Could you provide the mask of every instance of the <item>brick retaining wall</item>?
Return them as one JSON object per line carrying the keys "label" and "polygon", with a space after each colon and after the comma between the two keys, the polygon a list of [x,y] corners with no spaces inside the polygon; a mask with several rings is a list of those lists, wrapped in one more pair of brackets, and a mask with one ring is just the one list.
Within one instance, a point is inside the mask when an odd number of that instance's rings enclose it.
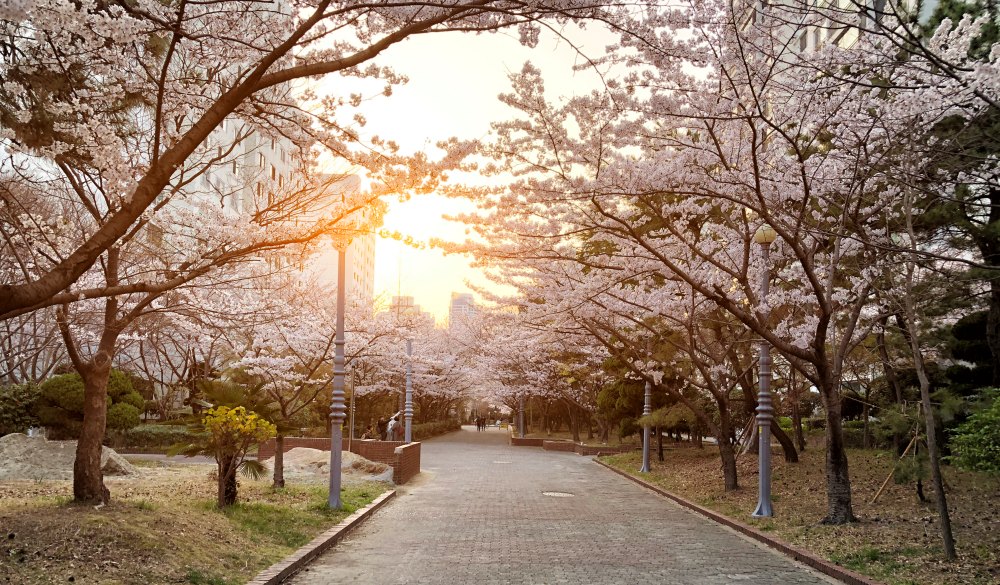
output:
{"label": "brick retaining wall", "polygon": [[398,464],[394,466],[394,474],[393,481],[398,485],[407,483],[411,479],[420,472],[421,456],[421,443],[415,441],[414,443],[404,444],[399,446],[394,449],[394,454]]}
{"label": "brick retaining wall", "polygon": [[[420,472],[420,442],[407,443],[400,441],[380,441],[356,439],[350,442],[345,438],[342,443],[342,450],[354,453],[371,461],[387,464],[393,468],[393,480],[397,485],[405,483]],[[283,451],[286,452],[293,448],[302,447],[330,451],[331,438],[285,437],[283,441]],[[270,439],[259,445],[257,459],[261,460],[273,457],[275,452],[275,439]]]}
{"label": "brick retaining wall", "polygon": [[549,440],[544,440],[542,446],[544,450],[550,451],[571,452],[575,452],[575,444],[569,441]]}
{"label": "brick retaining wall", "polygon": [[638,449],[636,447],[612,447],[604,445],[589,445],[582,443],[577,443],[567,440],[552,440],[540,438],[525,438],[515,437],[512,432],[508,443],[513,446],[528,446],[541,447],[545,450],[563,452],[573,452],[585,456],[598,456],[625,453]]}

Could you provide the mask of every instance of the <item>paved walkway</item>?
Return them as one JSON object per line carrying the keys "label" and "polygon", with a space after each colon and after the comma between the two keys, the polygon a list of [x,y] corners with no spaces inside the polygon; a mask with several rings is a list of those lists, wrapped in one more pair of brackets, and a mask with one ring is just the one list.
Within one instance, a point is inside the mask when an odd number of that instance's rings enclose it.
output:
{"label": "paved walkway", "polygon": [[506,445],[507,432],[496,429],[480,432],[467,426],[462,431],[422,443],[422,474],[409,485],[401,487],[399,497],[372,517],[353,534],[289,581],[295,585],[366,584],[595,584],[646,583],[687,585],[700,584],[827,584],[836,582],[644,489],[581,456]]}

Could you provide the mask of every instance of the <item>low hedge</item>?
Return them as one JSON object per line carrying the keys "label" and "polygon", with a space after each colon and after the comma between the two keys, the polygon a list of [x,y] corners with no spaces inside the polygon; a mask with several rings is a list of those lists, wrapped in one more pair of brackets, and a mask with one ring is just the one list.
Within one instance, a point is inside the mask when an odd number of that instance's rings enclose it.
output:
{"label": "low hedge", "polygon": [[[864,433],[863,429],[853,428],[844,428],[843,431],[844,442],[846,447],[859,449],[864,448]],[[891,447],[891,441],[880,437],[873,432],[875,428],[871,428],[869,434],[869,448],[878,449],[887,449]]]}
{"label": "low hedge", "polygon": [[412,439],[415,441],[424,440],[461,429],[461,424],[459,420],[455,419],[450,420],[429,422],[428,423],[414,424],[412,427]]}
{"label": "low hedge", "polygon": [[172,446],[178,443],[189,443],[198,441],[198,435],[183,425],[142,424],[122,433],[117,433],[113,436],[109,436],[109,440],[115,449],[127,452],[140,453],[164,453]]}

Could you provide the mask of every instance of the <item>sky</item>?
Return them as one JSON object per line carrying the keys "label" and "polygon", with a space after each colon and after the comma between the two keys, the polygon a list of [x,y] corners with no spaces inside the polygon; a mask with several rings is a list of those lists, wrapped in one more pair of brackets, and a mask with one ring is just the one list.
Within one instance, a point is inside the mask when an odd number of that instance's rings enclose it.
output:
{"label": "sky", "polygon": [[[594,72],[574,72],[571,67],[581,60],[570,44],[547,32],[534,50],[519,45],[515,30],[508,33],[475,35],[448,33],[418,36],[389,49],[376,61],[408,76],[408,84],[396,87],[391,97],[371,99],[360,108],[367,119],[366,132],[397,141],[404,152],[435,151],[434,143],[449,137],[484,138],[489,134],[491,122],[511,117],[512,111],[497,100],[498,94],[510,91],[508,74],[519,71],[527,60],[542,70],[550,99],[590,92],[598,84]],[[451,292],[471,292],[467,280],[484,287],[489,284],[480,271],[470,267],[470,259],[460,256],[445,256],[438,248],[413,249],[393,240],[378,239],[376,246],[375,295],[411,295],[422,308],[434,314],[439,324],[446,322]],[[441,216],[472,208],[438,195],[421,196],[402,203],[391,199],[384,227],[424,242],[436,237],[459,241],[465,238],[465,227]],[[611,36],[599,30],[572,30],[566,32],[588,55],[601,55]]]}

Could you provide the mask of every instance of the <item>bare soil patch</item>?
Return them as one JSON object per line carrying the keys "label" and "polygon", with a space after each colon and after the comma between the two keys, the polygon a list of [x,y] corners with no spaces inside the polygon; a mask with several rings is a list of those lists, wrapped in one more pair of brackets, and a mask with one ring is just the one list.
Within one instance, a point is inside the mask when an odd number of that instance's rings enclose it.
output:
{"label": "bare soil patch", "polygon": [[[707,445],[704,449],[680,448],[665,451],[665,462],[658,462],[653,453],[650,473],[642,477],[673,493],[765,531],[841,565],[892,585],[942,584],[993,585],[1000,582],[1000,479],[945,467],[949,506],[960,559],[952,563],[944,562],[932,487],[925,481],[926,504],[918,501],[914,485],[896,485],[892,481],[874,505],[869,503],[892,468],[895,458],[890,452],[850,450],[849,459],[854,511],[860,521],[847,526],[827,526],[818,524],[826,511],[824,456],[821,446],[811,444],[796,464],[786,464],[776,446],[773,479],[774,519],[752,519],[757,500],[757,457],[744,454],[738,462],[740,490],[725,493],[717,450]],[[641,454],[629,453],[601,459],[636,476],[641,465]]]}

